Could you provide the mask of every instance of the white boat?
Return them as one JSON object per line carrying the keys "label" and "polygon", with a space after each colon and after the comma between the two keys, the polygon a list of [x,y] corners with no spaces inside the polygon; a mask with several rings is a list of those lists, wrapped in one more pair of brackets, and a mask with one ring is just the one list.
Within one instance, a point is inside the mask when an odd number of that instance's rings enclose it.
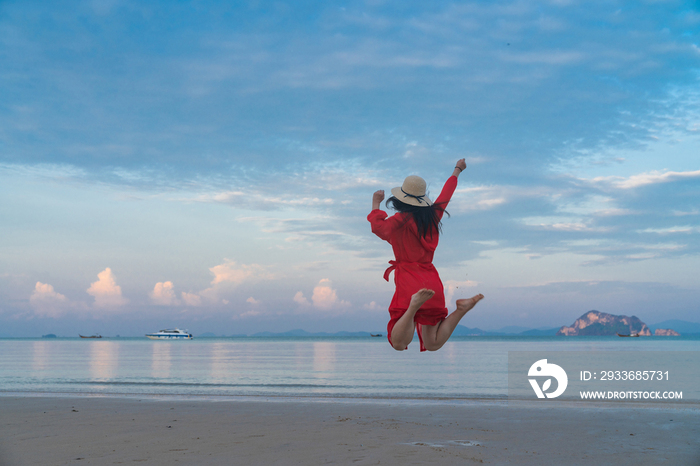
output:
{"label": "white boat", "polygon": [[177,329],[169,329],[161,330],[158,332],[144,335],[148,338],[156,340],[159,339],[191,339],[194,337],[189,333],[176,328]]}

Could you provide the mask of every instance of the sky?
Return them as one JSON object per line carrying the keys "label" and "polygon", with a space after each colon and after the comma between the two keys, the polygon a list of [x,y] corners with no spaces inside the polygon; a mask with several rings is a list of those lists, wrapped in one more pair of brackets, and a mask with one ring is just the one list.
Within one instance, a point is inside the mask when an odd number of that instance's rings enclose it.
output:
{"label": "sky", "polygon": [[451,202],[434,262],[442,277],[451,311],[456,299],[482,293],[486,297],[461,323],[489,330],[511,325],[533,328],[567,326],[588,310],[636,316],[651,325],[668,319],[700,321],[700,57],[700,8],[695,1],[541,1],[425,2],[372,0],[363,2],[51,1],[0,1],[0,336],[103,334],[139,335],[167,327],[229,335],[273,331],[383,331],[394,286],[381,278],[392,257],[391,246],[372,234],[367,220],[373,191],[398,186],[408,174],[425,177],[431,197],[436,198],[458,159],[465,158],[468,165]]}

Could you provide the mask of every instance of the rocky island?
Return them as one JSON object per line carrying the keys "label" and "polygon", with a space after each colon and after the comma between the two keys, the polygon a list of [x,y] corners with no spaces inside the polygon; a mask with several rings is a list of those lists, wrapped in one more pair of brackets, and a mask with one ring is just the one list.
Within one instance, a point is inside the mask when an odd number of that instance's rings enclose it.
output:
{"label": "rocky island", "polygon": [[654,336],[680,336],[680,334],[674,330],[672,329],[665,329],[657,328],[654,333]]}
{"label": "rocky island", "polygon": [[573,323],[571,327],[562,326],[556,335],[572,336],[577,335],[600,336],[613,336],[617,334],[626,335],[630,335],[651,336],[651,332],[645,323],[635,316],[614,315],[592,310],[584,314]]}

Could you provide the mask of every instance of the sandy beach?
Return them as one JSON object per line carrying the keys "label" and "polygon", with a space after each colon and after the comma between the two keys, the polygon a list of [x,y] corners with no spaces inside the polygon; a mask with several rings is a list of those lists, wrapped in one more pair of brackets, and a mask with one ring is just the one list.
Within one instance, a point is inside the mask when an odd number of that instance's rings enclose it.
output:
{"label": "sandy beach", "polygon": [[201,465],[374,464],[582,464],[649,464],[700,465],[700,411],[697,405],[674,407],[607,406],[590,404],[585,407],[557,404],[469,402],[422,403],[398,401],[337,401],[257,400],[217,401],[165,398],[13,397],[4,395],[0,400],[0,462],[1,466],[86,464],[101,465],[141,463],[159,465],[177,462]]}

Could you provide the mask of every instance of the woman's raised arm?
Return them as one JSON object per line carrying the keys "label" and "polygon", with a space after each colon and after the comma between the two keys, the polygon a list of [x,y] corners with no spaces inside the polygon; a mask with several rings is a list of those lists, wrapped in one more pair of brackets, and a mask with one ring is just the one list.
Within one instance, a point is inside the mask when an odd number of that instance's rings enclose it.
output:
{"label": "woman's raised arm", "polygon": [[458,160],[456,164],[455,168],[453,172],[453,176],[459,177],[463,170],[465,170],[467,166],[464,158],[463,158],[459,160]]}
{"label": "woman's raised arm", "polygon": [[373,194],[372,205],[372,210],[375,210],[380,209],[381,203],[384,199],[385,195],[383,190],[378,190]]}

